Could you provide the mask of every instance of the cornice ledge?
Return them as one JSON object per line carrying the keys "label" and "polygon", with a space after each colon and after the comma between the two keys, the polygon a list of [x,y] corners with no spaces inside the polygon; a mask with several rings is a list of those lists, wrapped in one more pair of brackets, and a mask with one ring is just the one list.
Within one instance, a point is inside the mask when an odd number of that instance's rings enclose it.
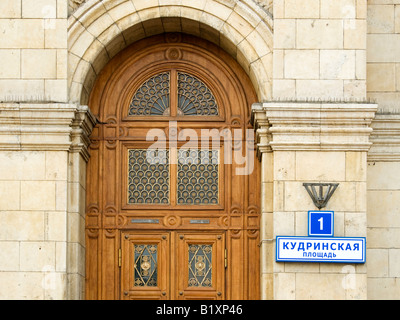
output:
{"label": "cornice ledge", "polygon": [[[377,109],[377,104],[372,103],[346,102],[265,102],[254,104],[252,108],[252,116],[253,124],[257,133],[261,127],[268,137],[267,145],[271,151],[279,150],[338,151],[368,151],[372,143],[368,140],[372,132],[371,124]],[[260,153],[267,149],[265,140],[261,144]]]}
{"label": "cornice ledge", "polygon": [[24,150],[45,151],[49,150],[58,151],[75,151],[80,147],[85,155],[89,141],[89,136],[91,131],[96,123],[95,119],[87,106],[79,106],[75,104],[52,103],[46,104],[24,103],[2,103],[0,106],[0,150]]}
{"label": "cornice ledge", "polygon": [[393,161],[400,161],[400,114],[382,113],[378,113],[372,123],[373,132],[372,133],[370,139],[372,143],[372,146],[368,153],[368,161],[372,162]]}

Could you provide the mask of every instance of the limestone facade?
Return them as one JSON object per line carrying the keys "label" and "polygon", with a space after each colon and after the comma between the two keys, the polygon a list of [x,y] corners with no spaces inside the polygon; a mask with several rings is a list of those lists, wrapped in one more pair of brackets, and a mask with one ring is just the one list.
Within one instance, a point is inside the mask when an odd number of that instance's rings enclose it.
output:
{"label": "limestone facade", "polygon": [[[0,6],[0,145],[0,299],[85,299],[85,195],[89,137],[96,123],[87,104],[95,79],[112,57],[135,41],[164,32],[184,32],[203,38],[218,45],[236,59],[250,77],[259,101],[250,107],[257,138],[257,149],[262,166],[261,237],[261,299],[400,299],[400,137],[400,2],[395,0],[209,0],[1,0]],[[307,211],[315,208],[303,186],[302,182],[339,182],[339,187],[326,208],[335,211],[335,236],[367,237],[367,259],[365,264],[275,263],[275,236],[280,235],[307,236]]]}

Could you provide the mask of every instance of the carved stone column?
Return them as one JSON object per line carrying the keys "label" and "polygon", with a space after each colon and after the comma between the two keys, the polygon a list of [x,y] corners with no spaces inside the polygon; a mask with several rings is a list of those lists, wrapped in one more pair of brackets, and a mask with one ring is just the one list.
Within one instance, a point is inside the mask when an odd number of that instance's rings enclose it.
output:
{"label": "carved stone column", "polygon": [[96,124],[96,120],[87,106],[77,106],[74,118],[71,125],[71,143],[68,156],[69,175],[68,178],[68,197],[67,201],[68,215],[68,219],[67,223],[68,227],[67,239],[68,239],[67,255],[68,299],[84,299],[85,277],[85,230],[86,200],[86,165],[90,156],[89,151],[90,139],[89,137],[93,129]]}

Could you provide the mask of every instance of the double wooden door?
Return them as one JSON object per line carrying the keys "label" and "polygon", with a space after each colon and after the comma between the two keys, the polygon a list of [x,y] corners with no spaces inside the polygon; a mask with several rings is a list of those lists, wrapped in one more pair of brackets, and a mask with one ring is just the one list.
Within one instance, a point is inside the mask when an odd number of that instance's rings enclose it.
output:
{"label": "double wooden door", "polygon": [[212,232],[172,231],[156,232],[152,231],[130,232],[122,232],[121,261],[121,299],[178,299],[225,299],[225,269],[226,263],[225,232]]}
{"label": "double wooden door", "polygon": [[260,164],[255,155],[255,142],[248,139],[247,132],[254,132],[251,122],[250,107],[256,100],[255,92],[247,75],[233,58],[212,43],[184,34],[163,34],[139,41],[119,53],[102,69],[90,95],[89,106],[99,121],[91,136],[90,156],[87,167],[86,194],[86,299],[258,299],[260,274],[259,258],[260,224]]}

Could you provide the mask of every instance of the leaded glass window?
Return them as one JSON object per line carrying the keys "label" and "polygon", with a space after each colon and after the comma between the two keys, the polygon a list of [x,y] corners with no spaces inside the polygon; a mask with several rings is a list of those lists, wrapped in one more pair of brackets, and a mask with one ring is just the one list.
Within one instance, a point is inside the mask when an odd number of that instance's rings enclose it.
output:
{"label": "leaded glass window", "polygon": [[146,245],[142,244],[138,245],[134,244],[134,286],[150,286],[152,287],[157,286],[157,260],[158,248],[156,244],[150,244]]}
{"label": "leaded glass window", "polygon": [[218,150],[189,150],[181,149],[178,153],[177,200],[178,204],[193,204],[197,205],[208,204],[218,204],[218,180],[219,176],[218,167]]}
{"label": "leaded glass window", "polygon": [[167,150],[133,149],[128,152],[128,204],[169,204],[169,187],[170,183],[169,162],[169,151]]}
{"label": "leaded glass window", "polygon": [[190,244],[188,248],[188,264],[189,272],[188,287],[212,287],[212,245],[202,244]]}
{"label": "leaded glass window", "polygon": [[[150,77],[138,88],[131,99],[128,114],[130,116],[219,116],[219,108],[215,97],[208,86],[199,78],[190,73],[173,70],[159,73]],[[176,105],[172,105],[170,101],[177,101]]]}

